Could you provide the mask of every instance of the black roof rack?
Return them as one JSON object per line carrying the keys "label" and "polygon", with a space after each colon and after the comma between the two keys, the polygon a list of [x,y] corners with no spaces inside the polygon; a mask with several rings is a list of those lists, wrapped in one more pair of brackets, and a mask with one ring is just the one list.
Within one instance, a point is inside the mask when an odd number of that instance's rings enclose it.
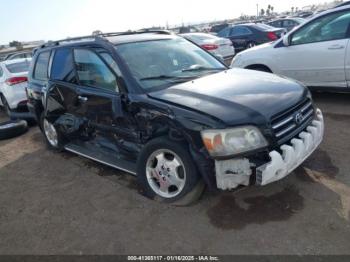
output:
{"label": "black roof rack", "polygon": [[103,33],[92,35],[78,37],[62,39],[61,40],[49,41],[46,43],[40,46],[39,48],[43,48],[51,46],[55,46],[59,45],[63,43],[74,42],[92,40],[92,41],[101,40],[106,40],[103,38],[109,37],[125,35],[141,34],[148,33],[161,34],[168,35],[173,34],[173,33],[167,30],[156,30],[144,29],[146,30],[129,31],[121,32]]}

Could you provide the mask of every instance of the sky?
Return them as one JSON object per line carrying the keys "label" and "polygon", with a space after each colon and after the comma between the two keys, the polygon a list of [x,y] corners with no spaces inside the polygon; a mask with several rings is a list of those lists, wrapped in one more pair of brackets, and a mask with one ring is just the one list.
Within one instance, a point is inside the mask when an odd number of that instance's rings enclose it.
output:
{"label": "sky", "polygon": [[324,3],[326,0],[296,0],[290,1],[282,0],[167,0],[0,0],[1,11],[0,20],[1,27],[0,32],[0,44],[6,44],[11,41],[53,40],[82,35],[90,35],[95,29],[104,32],[113,32],[155,26],[175,25],[185,23],[227,19],[238,17],[242,14],[255,15],[259,3],[259,9],[264,8],[271,4],[276,12],[290,10],[291,6],[300,7],[312,4]]}

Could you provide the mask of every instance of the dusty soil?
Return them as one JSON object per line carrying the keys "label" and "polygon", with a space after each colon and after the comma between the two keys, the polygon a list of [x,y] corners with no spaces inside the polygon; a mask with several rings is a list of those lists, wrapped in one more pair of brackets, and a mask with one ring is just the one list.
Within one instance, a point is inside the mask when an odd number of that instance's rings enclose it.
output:
{"label": "dusty soil", "polygon": [[[68,153],[57,153],[47,150],[42,136],[37,127],[32,127],[29,132],[15,139],[0,141],[0,254],[209,254],[350,254],[350,223],[349,219],[350,201],[350,95],[342,94],[314,94],[317,105],[324,111],[326,126],[325,140],[319,149],[295,172],[283,180],[264,187],[251,187],[237,192],[217,193],[206,192],[198,203],[189,207],[176,207],[158,203],[145,198],[138,192],[135,178],[129,175]],[[1,114],[0,119],[6,119]]]}

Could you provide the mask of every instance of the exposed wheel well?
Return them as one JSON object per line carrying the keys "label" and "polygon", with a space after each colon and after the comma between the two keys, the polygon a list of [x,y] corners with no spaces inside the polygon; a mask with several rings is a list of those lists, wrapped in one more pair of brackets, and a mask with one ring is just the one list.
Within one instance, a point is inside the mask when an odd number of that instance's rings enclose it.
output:
{"label": "exposed wheel well", "polygon": [[266,72],[273,73],[271,69],[267,66],[262,64],[252,64],[254,65],[250,65],[246,67],[245,68],[247,69],[261,71]]}

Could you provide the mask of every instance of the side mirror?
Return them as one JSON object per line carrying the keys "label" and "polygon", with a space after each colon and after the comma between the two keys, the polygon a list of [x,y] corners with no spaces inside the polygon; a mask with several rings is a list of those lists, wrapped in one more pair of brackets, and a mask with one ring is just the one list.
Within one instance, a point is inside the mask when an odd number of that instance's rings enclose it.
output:
{"label": "side mirror", "polygon": [[290,46],[290,38],[288,34],[286,35],[284,35],[282,40],[284,45],[284,46],[288,47],[286,46]]}

